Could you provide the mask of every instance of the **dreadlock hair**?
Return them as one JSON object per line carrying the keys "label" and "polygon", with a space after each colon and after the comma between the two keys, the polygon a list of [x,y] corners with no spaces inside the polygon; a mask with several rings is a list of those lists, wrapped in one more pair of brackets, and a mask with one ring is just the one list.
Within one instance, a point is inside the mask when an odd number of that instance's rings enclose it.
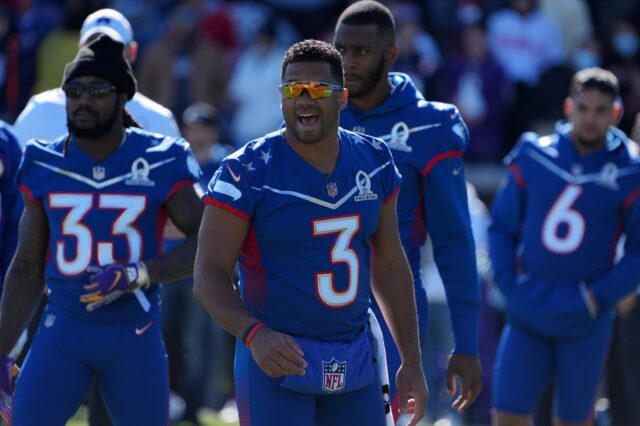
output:
{"label": "dreadlock hair", "polygon": [[323,41],[312,39],[306,39],[306,40],[293,44],[285,53],[282,65],[281,76],[283,80],[288,65],[297,62],[321,62],[330,64],[332,76],[339,82],[340,86],[344,86],[344,78],[341,54],[337,51],[333,45]]}
{"label": "dreadlock hair", "polygon": [[123,110],[123,126],[125,129],[131,127],[142,129],[142,127],[128,111],[125,107]]}

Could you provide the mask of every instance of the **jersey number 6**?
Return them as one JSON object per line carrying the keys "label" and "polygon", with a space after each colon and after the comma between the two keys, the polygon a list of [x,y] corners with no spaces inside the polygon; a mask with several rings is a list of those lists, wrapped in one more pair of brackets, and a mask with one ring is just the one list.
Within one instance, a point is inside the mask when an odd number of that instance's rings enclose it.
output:
{"label": "jersey number 6", "polygon": [[[542,239],[543,243],[548,250],[557,254],[568,254],[573,252],[579,247],[583,240],[585,232],[585,220],[580,212],[571,208],[583,190],[581,186],[573,185],[568,185],[558,197],[548,213],[544,221],[542,231]],[[566,229],[560,236],[560,229],[561,225],[565,225]]]}

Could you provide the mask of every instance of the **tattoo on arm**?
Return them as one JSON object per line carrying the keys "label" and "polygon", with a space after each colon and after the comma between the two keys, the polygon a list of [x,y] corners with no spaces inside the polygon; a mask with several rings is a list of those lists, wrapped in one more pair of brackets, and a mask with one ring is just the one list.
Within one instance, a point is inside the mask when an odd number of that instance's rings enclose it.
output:
{"label": "tattoo on arm", "polygon": [[6,278],[0,308],[0,355],[7,355],[12,349],[22,332],[27,326],[42,296],[45,287],[44,268],[49,233],[48,224],[44,211],[39,204],[25,202],[25,212],[21,219],[19,229],[19,239],[17,251],[9,267]]}

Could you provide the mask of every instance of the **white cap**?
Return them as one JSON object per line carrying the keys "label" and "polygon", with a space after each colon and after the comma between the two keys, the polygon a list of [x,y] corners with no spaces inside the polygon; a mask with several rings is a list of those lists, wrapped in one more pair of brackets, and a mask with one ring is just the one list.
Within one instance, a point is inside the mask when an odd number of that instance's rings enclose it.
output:
{"label": "white cap", "polygon": [[80,33],[80,44],[85,45],[92,36],[98,33],[104,34],[114,40],[127,45],[133,41],[133,32],[130,24],[126,18],[119,12],[113,9],[105,8],[97,11],[87,16],[82,26]]}

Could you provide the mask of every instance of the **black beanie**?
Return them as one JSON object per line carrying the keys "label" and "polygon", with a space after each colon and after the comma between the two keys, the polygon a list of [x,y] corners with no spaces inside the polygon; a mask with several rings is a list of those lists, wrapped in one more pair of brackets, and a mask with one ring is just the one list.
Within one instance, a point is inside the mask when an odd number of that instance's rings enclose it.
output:
{"label": "black beanie", "polygon": [[108,81],[115,85],[119,92],[126,93],[129,100],[133,97],[136,91],[136,81],[129,63],[124,59],[123,54],[124,45],[112,39],[105,35],[99,35],[98,37],[80,49],[73,61],[67,64],[64,71],[62,85],[77,77],[86,75],[98,77]]}

